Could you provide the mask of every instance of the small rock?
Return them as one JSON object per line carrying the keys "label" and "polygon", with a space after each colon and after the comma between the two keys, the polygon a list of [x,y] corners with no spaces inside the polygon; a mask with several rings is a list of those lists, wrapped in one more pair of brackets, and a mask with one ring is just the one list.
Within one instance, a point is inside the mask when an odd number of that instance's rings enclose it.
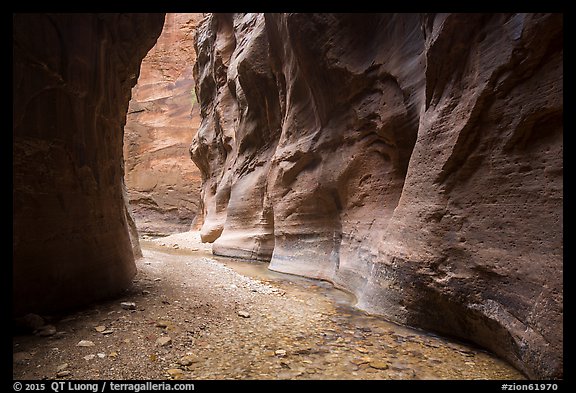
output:
{"label": "small rock", "polygon": [[101,332],[104,335],[108,335],[113,333],[115,331],[111,329],[108,329]]}
{"label": "small rock", "polygon": [[175,368],[171,369],[169,369],[166,371],[169,376],[176,379],[182,376],[183,374],[183,370]]}
{"label": "small rock", "polygon": [[284,350],[276,350],[275,353],[276,356],[286,356],[286,351]]}
{"label": "small rock", "polygon": [[181,365],[184,366],[188,366],[196,362],[198,362],[198,359],[188,355],[183,357],[177,362]]}
{"label": "small rock", "polygon": [[13,362],[17,363],[22,364],[31,359],[33,355],[27,352],[14,352],[13,355]]}
{"label": "small rock", "polygon": [[116,358],[118,355],[118,353],[116,352],[112,352],[107,356],[111,358]]}
{"label": "small rock", "polygon": [[69,365],[68,363],[66,363],[59,365],[57,368],[57,372],[63,371],[67,369]]}
{"label": "small rock", "polygon": [[179,248],[178,244],[173,244],[172,248],[173,247],[175,249],[179,249]]}
{"label": "small rock", "polygon": [[45,337],[52,336],[57,333],[55,326],[51,325],[45,325],[35,331],[35,335],[42,337]]}
{"label": "small rock", "polygon": [[151,292],[148,290],[143,290],[141,291],[142,295],[149,295]]}
{"label": "small rock", "polygon": [[94,359],[96,355],[92,354],[90,354],[83,357],[83,358],[88,361]]}
{"label": "small rock", "polygon": [[172,339],[170,337],[166,336],[162,337],[161,337],[156,340],[156,344],[160,346],[164,346],[168,345],[172,343]]}
{"label": "small rock", "polygon": [[40,316],[36,314],[30,313],[21,318],[17,319],[17,323],[21,326],[32,331],[36,330],[42,327],[45,323],[44,319]]}
{"label": "small rock", "polygon": [[161,281],[161,278],[156,278],[153,280],[157,282]]}
{"label": "small rock", "polygon": [[105,353],[99,353],[97,354],[98,358],[104,358],[106,357]]}
{"label": "small rock", "polygon": [[120,305],[123,309],[128,310],[136,310],[136,304],[133,302],[124,302],[120,303]]}
{"label": "small rock", "polygon": [[362,347],[358,347],[355,349],[359,352],[364,354],[370,352],[365,348]]}
{"label": "small rock", "polygon": [[371,359],[369,358],[362,358],[358,359],[355,359],[351,360],[352,363],[356,365],[359,365],[369,363],[371,362]]}
{"label": "small rock", "polygon": [[167,321],[161,320],[156,322],[156,327],[165,328],[166,328],[171,324]]}
{"label": "small rock", "polygon": [[64,370],[65,371],[61,371],[56,374],[56,377],[59,378],[65,377],[70,375],[71,373],[70,371]]}
{"label": "small rock", "polygon": [[105,331],[106,329],[106,327],[102,325],[98,326],[97,326],[94,328],[97,332],[101,333]]}
{"label": "small rock", "polygon": [[66,337],[66,332],[62,331],[57,331],[57,332],[49,338],[52,340],[58,340],[64,338],[65,335]]}
{"label": "small rock", "polygon": [[95,346],[94,342],[87,340],[82,340],[75,346],[82,347],[90,347]]}
{"label": "small rock", "polygon": [[374,361],[369,363],[369,366],[373,368],[381,370],[385,370],[389,368],[388,364],[385,363],[381,361]]}
{"label": "small rock", "polygon": [[245,318],[250,318],[250,314],[246,311],[242,310],[239,310],[237,314],[242,317]]}

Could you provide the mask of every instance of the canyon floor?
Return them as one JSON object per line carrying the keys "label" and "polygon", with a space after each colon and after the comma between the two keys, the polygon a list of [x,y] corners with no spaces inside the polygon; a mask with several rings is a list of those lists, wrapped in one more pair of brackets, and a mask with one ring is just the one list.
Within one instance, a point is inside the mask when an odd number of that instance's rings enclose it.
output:
{"label": "canyon floor", "polygon": [[143,257],[137,261],[138,273],[131,288],[118,298],[99,303],[69,315],[45,318],[54,328],[44,329],[45,335],[17,335],[13,337],[13,379],[137,379],[433,379],[524,379],[523,375],[503,361],[480,349],[428,333],[390,323],[380,317],[368,315],[354,308],[352,296],[334,288],[328,283],[272,272],[264,264],[214,257],[207,246],[198,242],[195,234],[187,233],[154,240],[142,240]]}

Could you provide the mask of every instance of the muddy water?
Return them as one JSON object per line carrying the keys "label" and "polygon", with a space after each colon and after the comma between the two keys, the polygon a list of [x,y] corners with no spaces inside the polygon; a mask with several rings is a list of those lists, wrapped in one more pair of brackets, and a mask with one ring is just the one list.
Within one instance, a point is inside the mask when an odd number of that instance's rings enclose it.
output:
{"label": "muddy water", "polygon": [[[369,373],[380,373],[386,369],[385,378],[396,379],[526,379],[523,375],[504,361],[486,351],[468,344],[445,338],[426,332],[394,324],[381,317],[370,315],[354,307],[355,296],[335,288],[330,283],[272,271],[268,270],[266,263],[252,262],[226,258],[212,257],[240,274],[281,287],[290,295],[303,298],[322,297],[326,299],[325,306],[321,312],[330,318],[331,328],[323,330],[321,334],[325,340],[317,343],[316,351],[334,353],[334,348],[351,349],[351,351],[336,351],[350,354],[347,367],[349,374],[352,378]],[[319,368],[326,363],[318,362]]]}

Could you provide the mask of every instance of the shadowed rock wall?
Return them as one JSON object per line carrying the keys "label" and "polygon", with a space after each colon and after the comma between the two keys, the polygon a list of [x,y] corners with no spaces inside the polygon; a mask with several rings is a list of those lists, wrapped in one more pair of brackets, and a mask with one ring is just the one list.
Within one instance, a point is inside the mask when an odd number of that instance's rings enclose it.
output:
{"label": "shadowed rock wall", "polygon": [[164,20],[164,14],[14,14],[13,19],[13,313],[17,315],[27,312],[51,312],[82,304],[117,293],[130,285],[135,271],[134,258],[130,241],[123,192],[122,137],[131,89],[138,77],[140,62],[160,34]]}
{"label": "shadowed rock wall", "polygon": [[269,260],[273,270],[328,280],[356,294],[359,308],[384,315],[395,321],[469,339],[498,353],[533,378],[554,378],[563,376],[562,330],[563,92],[563,22],[560,14],[216,14],[204,21],[197,31],[195,77],[203,121],[191,147],[191,156],[202,172],[205,222],[201,232],[204,241],[213,242],[214,254]]}

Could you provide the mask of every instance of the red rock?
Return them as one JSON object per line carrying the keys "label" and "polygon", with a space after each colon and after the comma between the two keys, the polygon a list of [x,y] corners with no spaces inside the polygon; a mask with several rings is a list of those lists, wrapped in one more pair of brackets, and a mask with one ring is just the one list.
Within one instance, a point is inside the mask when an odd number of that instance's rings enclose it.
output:
{"label": "red rock", "polygon": [[124,141],[125,179],[129,203],[140,234],[161,235],[188,231],[194,223],[201,224],[200,193],[200,172],[190,159],[188,147],[199,125],[199,107],[195,97],[192,70],[195,59],[192,39],[196,26],[202,18],[202,14],[167,14],[163,30],[155,45],[142,61],[138,82],[132,90],[132,95],[126,121]]}
{"label": "red rock", "polygon": [[[189,152],[202,173],[203,241],[211,241],[216,254],[271,260],[270,269],[329,280],[357,295],[359,307],[395,321],[469,339],[501,355],[532,378],[562,378],[563,374],[563,220],[563,22],[560,14],[439,14],[435,15],[343,14],[231,14],[211,16],[200,25],[195,44],[198,53],[194,76],[202,120]],[[138,77],[140,62],[160,34],[164,16],[152,14],[14,14],[13,25],[13,314],[50,312],[73,307],[116,294],[130,285],[135,271],[122,188],[122,133],[132,86]]]}
{"label": "red rock", "polygon": [[325,279],[356,294],[359,307],[396,321],[472,340],[506,358],[533,379],[562,377],[562,201],[563,69],[562,16],[557,14],[392,15],[388,14],[228,14],[211,16],[200,25],[196,38],[197,60],[194,72],[203,120],[191,148],[192,158],[202,172],[204,216],[202,239],[213,243],[214,254],[269,260],[272,270]]}

